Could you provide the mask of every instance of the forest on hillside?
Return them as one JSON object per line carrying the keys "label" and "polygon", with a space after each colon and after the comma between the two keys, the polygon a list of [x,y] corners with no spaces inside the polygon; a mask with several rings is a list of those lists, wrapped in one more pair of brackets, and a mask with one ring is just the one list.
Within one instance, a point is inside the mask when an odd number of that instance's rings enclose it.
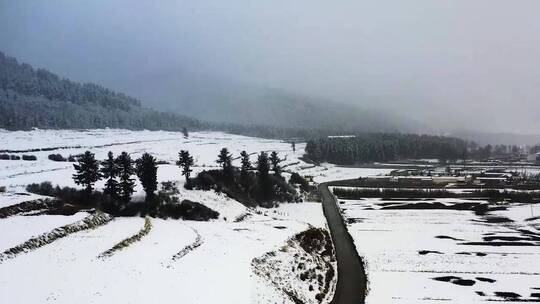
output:
{"label": "forest on hillside", "polygon": [[204,124],[195,119],[180,115],[160,112],[142,107],[140,101],[134,98],[91,83],[81,84],[59,76],[44,69],[34,69],[31,65],[19,62],[15,59],[0,52],[0,128],[12,130],[39,128],[111,128],[180,130],[184,128],[197,129],[204,128]]}
{"label": "forest on hillside", "polygon": [[431,159],[454,160],[468,158],[468,142],[457,138],[427,135],[401,134],[369,133],[368,134],[361,134],[349,137],[325,137],[309,140],[305,148],[307,157],[314,161],[319,162],[325,161],[337,164],[348,165],[357,163],[377,161],[389,161],[405,159]]}
{"label": "forest on hillside", "polygon": [[33,128],[52,129],[120,128],[139,130],[139,129],[179,131],[184,129],[193,130],[209,129],[219,130],[236,134],[269,138],[313,138],[323,135],[330,135],[347,131],[342,130],[275,127],[265,125],[263,118],[259,125],[235,123],[214,123],[204,122],[179,114],[168,112],[162,112],[142,107],[140,101],[122,93],[115,92],[96,84],[88,83],[81,84],[59,76],[45,69],[36,69],[25,63],[20,63],[14,58],[0,52],[0,128],[11,130],[25,130]]}

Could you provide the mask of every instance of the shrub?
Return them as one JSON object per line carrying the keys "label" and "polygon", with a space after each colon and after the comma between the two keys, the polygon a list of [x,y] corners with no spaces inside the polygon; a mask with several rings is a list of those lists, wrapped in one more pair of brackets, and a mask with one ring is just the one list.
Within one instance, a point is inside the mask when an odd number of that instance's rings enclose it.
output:
{"label": "shrub", "polygon": [[118,202],[114,201],[110,196],[94,190],[89,196],[87,192],[75,188],[54,186],[49,182],[29,184],[26,188],[28,192],[46,196],[51,196],[56,198],[60,205],[48,210],[48,214],[63,214],[68,215],[73,214],[84,208],[93,207],[115,216],[143,216],[148,215],[154,217],[180,219],[202,221],[206,221],[219,218],[219,213],[199,203],[187,200],[178,203],[178,198],[167,194],[162,191],[149,202],[131,202],[121,209],[118,208]]}
{"label": "shrub", "polygon": [[22,157],[23,160],[28,161],[36,161],[37,159],[38,158],[34,155],[29,155],[23,154]]}
{"label": "shrub", "polygon": [[293,202],[299,199],[296,190],[281,177],[273,175],[267,175],[261,179],[259,174],[254,172],[246,172],[247,176],[243,178],[244,182],[239,183],[240,177],[240,173],[238,169],[233,169],[232,176],[225,176],[221,170],[214,170],[202,171],[192,181],[192,185],[195,189],[204,190],[213,190],[224,193],[230,197],[246,205],[251,206],[256,205],[270,207],[275,206],[276,202]]}
{"label": "shrub", "polygon": [[4,186],[0,186],[0,193],[2,193],[6,191],[6,187]]}
{"label": "shrub", "polygon": [[203,171],[199,173],[194,181],[192,181],[192,184],[196,184],[196,188],[203,190],[209,190],[218,185],[217,179],[218,180],[219,180],[221,176],[221,171],[217,170],[209,170],[207,171]]}
{"label": "shrub", "polygon": [[55,192],[51,182],[46,181],[39,184],[35,183],[34,183],[27,185],[26,190],[28,192],[40,195],[49,196],[54,196]]}
{"label": "shrub", "polygon": [[178,194],[179,192],[178,186],[176,182],[170,181],[163,181],[165,182],[161,182],[161,191],[165,193],[172,194]]}
{"label": "shrub", "polygon": [[10,160],[10,155],[8,154],[2,153],[4,154],[0,154],[0,160]]}
{"label": "shrub", "polygon": [[10,159],[13,160],[19,160],[22,158],[20,156],[16,155],[10,155]]}
{"label": "shrub", "polygon": [[216,219],[220,216],[218,212],[203,205],[199,203],[187,200],[183,200],[180,204],[166,204],[160,207],[159,215],[166,218],[170,217],[171,218],[177,219],[181,218],[186,220],[205,221],[212,219]]}
{"label": "shrub", "polygon": [[294,237],[304,251],[311,254],[315,253],[319,253],[323,256],[330,256],[333,254],[330,236],[326,230],[319,228],[309,228],[309,229],[298,234],[294,236]]}
{"label": "shrub", "polygon": [[89,196],[87,192],[75,188],[67,187],[62,188],[58,186],[54,187],[50,182],[46,181],[39,184],[35,183],[27,185],[26,189],[28,192],[40,195],[55,197],[62,201],[65,204],[69,204],[90,206],[91,205],[97,207],[102,206],[107,207],[111,206],[113,202],[109,196],[97,191],[92,192]]}
{"label": "shrub", "polygon": [[65,159],[61,154],[50,154],[48,157],[49,160],[61,162],[67,161],[66,157]]}
{"label": "shrub", "polygon": [[296,172],[293,172],[290,177],[289,182],[291,184],[298,184],[300,185],[300,189],[305,192],[309,191],[309,184],[307,180],[301,176]]}

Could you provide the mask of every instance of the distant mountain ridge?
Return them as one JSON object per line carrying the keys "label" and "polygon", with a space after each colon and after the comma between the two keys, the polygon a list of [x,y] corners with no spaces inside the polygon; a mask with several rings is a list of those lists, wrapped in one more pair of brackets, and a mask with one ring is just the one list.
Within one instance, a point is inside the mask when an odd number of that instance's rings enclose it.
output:
{"label": "distant mountain ridge", "polygon": [[34,127],[46,129],[116,128],[160,130],[179,130],[186,128],[191,130],[214,129],[254,136],[282,138],[287,137],[312,137],[325,134],[342,134],[350,132],[410,132],[412,128],[404,127],[413,125],[389,114],[366,110],[352,105],[342,104],[274,89],[235,88],[231,89],[218,85],[203,86],[186,81],[185,86],[194,85],[183,90],[184,98],[173,104],[154,103],[168,110],[163,112],[144,107],[142,102],[136,98],[114,91],[93,83],[78,83],[59,76],[45,69],[36,69],[0,52],[0,128],[11,130],[29,129]]}
{"label": "distant mountain ridge", "polygon": [[289,92],[284,90],[252,87],[237,87],[233,84],[223,85],[218,83],[208,82],[207,87],[195,82],[191,87],[182,89],[185,92],[178,92],[179,97],[168,104],[162,105],[174,111],[180,111],[185,114],[202,120],[220,123],[233,123],[274,127],[304,129],[321,129],[354,132],[416,132],[425,128],[417,122],[386,112],[365,108],[361,106],[335,102],[331,100]]}
{"label": "distant mountain ridge", "polygon": [[110,90],[98,85],[90,83],[81,84],[58,76],[44,69],[34,69],[31,65],[19,62],[15,59],[0,52],[0,128],[16,130],[34,128],[55,128],[59,129],[78,128],[103,128],[107,127],[116,128],[161,130],[181,130],[182,128],[199,129],[207,126],[198,120],[179,114],[165,113],[142,107],[140,101],[135,98]]}
{"label": "distant mountain ridge", "polygon": [[[0,51],[0,129],[23,130],[34,128],[55,129],[117,128],[179,131],[185,128],[189,130],[206,130],[211,129],[251,136],[274,138],[314,138],[324,136],[375,132],[398,133],[424,133],[426,128],[418,123],[389,114],[356,106],[274,89],[246,88],[229,88],[225,86],[187,82],[183,85],[193,85],[194,90],[183,90],[185,95],[174,104],[159,103],[164,112],[145,107],[140,100],[93,83],[78,83],[59,76],[45,69],[35,68],[6,55]],[[527,135],[456,132],[451,135],[481,143],[534,144],[540,142],[540,136]]]}

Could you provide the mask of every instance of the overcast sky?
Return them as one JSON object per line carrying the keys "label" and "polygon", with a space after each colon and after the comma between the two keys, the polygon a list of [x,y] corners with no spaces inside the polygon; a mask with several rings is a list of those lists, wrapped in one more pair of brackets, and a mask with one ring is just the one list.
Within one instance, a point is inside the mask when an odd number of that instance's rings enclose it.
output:
{"label": "overcast sky", "polygon": [[36,67],[43,67],[74,80],[96,82],[141,98],[150,103],[166,99],[171,102],[179,88],[189,91],[188,79],[198,79],[202,82],[283,89],[296,93],[391,110],[424,121],[441,130],[470,129],[499,132],[540,133],[540,0],[501,0],[351,1],[280,0],[264,1],[133,1],[100,0],[84,1],[46,1],[0,0],[0,50]]}

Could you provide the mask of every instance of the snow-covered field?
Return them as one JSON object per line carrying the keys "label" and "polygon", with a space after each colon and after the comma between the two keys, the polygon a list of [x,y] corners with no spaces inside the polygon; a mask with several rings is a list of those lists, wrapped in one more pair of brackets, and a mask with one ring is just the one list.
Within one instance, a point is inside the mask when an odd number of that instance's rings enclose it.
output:
{"label": "snow-covered field", "polygon": [[[68,130],[0,131],[0,150],[22,151],[34,149],[54,149],[47,151],[8,153],[20,155],[28,154],[37,156],[37,161],[9,160],[0,160],[0,186],[7,186],[8,190],[0,199],[0,203],[5,205],[18,200],[16,192],[22,192],[26,184],[34,182],[51,181],[68,186],[75,186],[70,177],[73,172],[71,163],[50,161],[47,155],[59,153],[65,157],[80,154],[90,149],[98,159],[104,159],[109,150],[117,155],[122,151],[128,151],[135,159],[145,152],[150,153],[159,160],[169,162],[171,165],[161,165],[158,172],[160,180],[180,180],[180,170],[175,165],[180,149],[188,150],[195,160],[194,174],[202,170],[213,167],[217,168],[216,160],[219,150],[224,147],[228,148],[235,158],[239,157],[240,151],[245,150],[252,155],[253,162],[260,151],[276,151],[284,160],[283,165],[285,170],[289,170],[312,176],[316,182],[321,182],[390,172],[390,169],[345,168],[327,164],[316,166],[306,163],[299,159],[304,152],[305,144],[299,142],[296,146],[296,152],[292,151],[290,144],[280,141],[241,136],[217,132],[193,132],[186,140],[181,133],[161,131],[134,131],[111,129],[78,131]],[[235,159],[233,165],[239,165],[239,159]],[[140,195],[143,189],[138,188]]]}
{"label": "snow-covered field", "polygon": [[[367,265],[369,291],[367,303],[471,303],[487,301],[517,302],[521,300],[540,300],[540,218],[530,219],[533,215],[540,215],[540,206],[512,204],[508,210],[494,211],[484,215],[477,215],[472,211],[432,210],[381,210],[389,204],[405,204],[416,203],[411,201],[386,201],[378,199],[366,199],[364,200],[340,200],[340,206],[349,223],[349,231],[352,235],[359,253],[364,259]],[[470,245],[464,243],[488,241],[491,237],[497,243],[508,239],[518,241],[524,237],[531,246],[516,246]],[[448,204],[463,202],[455,199],[437,199],[436,201]],[[487,219],[496,217],[509,219],[503,222],[495,223]]]}
{"label": "snow-covered field", "polygon": [[[37,161],[0,160],[0,186],[6,186],[6,193],[0,193],[0,207],[37,199],[36,195],[26,193],[25,186],[30,183],[48,181],[61,186],[76,187],[71,178],[73,172],[72,163],[50,161],[48,154],[59,153],[65,157],[91,150],[102,160],[110,150],[117,154],[127,150],[135,159],[146,151],[168,164],[159,165],[158,181],[177,181],[180,187],[179,198],[200,202],[220,213],[220,219],[208,222],[150,219],[151,229],[138,241],[105,257],[100,255],[120,242],[138,234],[145,226],[144,218],[117,218],[94,229],[75,232],[37,249],[0,262],[0,303],[167,303],[172,302],[195,303],[292,303],[279,286],[254,272],[253,259],[272,256],[264,267],[290,260],[289,254],[300,250],[287,240],[310,227],[327,227],[320,203],[283,204],[273,209],[250,209],[220,193],[183,190],[183,178],[175,164],[180,149],[189,150],[195,159],[194,174],[208,168],[217,167],[215,162],[220,148],[227,147],[236,158],[243,149],[251,154],[254,162],[257,152],[276,150],[284,160],[285,169],[312,177],[317,182],[386,174],[392,169],[343,168],[327,164],[315,166],[298,159],[303,155],[304,144],[297,144],[293,153],[290,143],[214,132],[192,132],[188,139],[175,132],[108,130],[68,131],[42,130],[10,132],[0,130],[0,149],[16,155],[29,154],[37,156]],[[523,237],[524,230],[538,236],[540,219],[529,219],[540,214],[540,206],[514,205],[507,210],[491,212],[489,216],[511,219],[500,224],[487,222],[485,217],[469,211],[431,210],[379,210],[383,201],[369,199],[360,201],[345,201],[340,206],[350,222],[349,229],[360,254],[367,263],[369,286],[368,303],[402,303],[437,302],[466,303],[490,300],[507,301],[540,299],[540,251],[538,246],[503,246],[465,245],[461,243],[482,241],[487,237]],[[71,216],[16,216],[0,219],[0,252],[60,227],[79,221],[88,216],[84,211]],[[274,276],[294,285],[294,276],[287,277],[287,269],[280,269]],[[137,185],[135,196],[143,196],[142,189]],[[297,289],[306,291],[307,287],[298,281]],[[45,147],[46,151],[22,152]],[[519,294],[520,298],[510,299],[511,293]],[[458,201],[445,199],[436,201],[450,203]]]}
{"label": "snow-covered field", "polygon": [[[6,193],[0,193],[0,208],[40,197],[26,193],[26,184],[48,181],[61,186],[76,187],[71,178],[73,171],[72,163],[50,161],[47,155],[59,153],[65,157],[91,150],[98,159],[104,159],[109,150],[117,155],[122,151],[128,151],[134,159],[146,151],[168,164],[159,165],[158,181],[178,181],[180,190],[179,198],[200,202],[220,213],[220,219],[208,222],[151,219],[150,232],[135,243],[102,259],[100,254],[143,229],[144,218],[117,218],[95,229],[76,232],[37,249],[0,262],[0,303],[151,303],[155,302],[212,303],[291,303],[283,291],[253,273],[252,260],[284,246],[290,237],[313,226],[325,228],[326,224],[320,203],[284,204],[274,209],[249,209],[224,195],[213,192],[183,190],[183,178],[175,164],[181,149],[188,150],[195,158],[194,174],[207,168],[214,167],[220,148],[227,147],[236,158],[243,149],[250,153],[254,162],[258,152],[276,150],[284,160],[285,169],[312,176],[318,182],[343,178],[357,177],[366,174],[365,169],[351,169],[325,165],[315,167],[300,160],[305,145],[297,144],[293,153],[290,143],[214,132],[194,132],[186,139],[181,133],[146,131],[104,130],[71,131],[67,130],[36,130],[27,132],[0,131],[0,150],[9,150],[4,153],[20,155],[28,154],[37,156],[37,161],[0,160],[0,186],[6,186]],[[0,219],[0,253],[29,239],[49,232],[58,227],[79,221],[89,214],[81,212],[72,216],[16,216]],[[135,196],[143,196],[141,187],[137,186]]]}

